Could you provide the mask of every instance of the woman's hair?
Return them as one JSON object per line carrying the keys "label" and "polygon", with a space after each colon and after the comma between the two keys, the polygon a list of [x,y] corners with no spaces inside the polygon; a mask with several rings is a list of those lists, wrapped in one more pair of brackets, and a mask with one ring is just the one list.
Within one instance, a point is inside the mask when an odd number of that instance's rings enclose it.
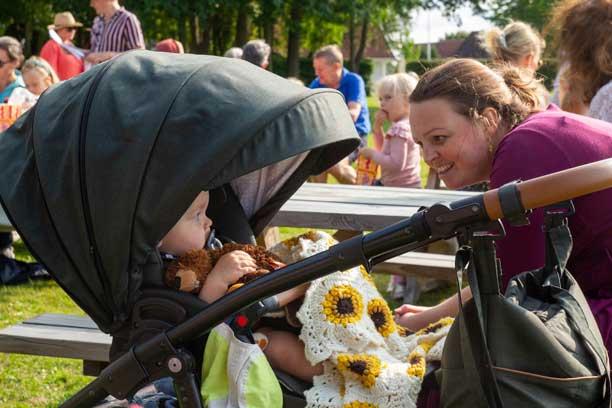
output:
{"label": "woman's hair", "polygon": [[485,108],[490,107],[496,110],[500,116],[503,125],[511,129],[520,123],[530,114],[540,110],[537,89],[537,82],[530,73],[509,64],[501,64],[492,69],[475,60],[469,59],[453,59],[427,72],[422,76],[410,97],[410,102],[416,103],[438,98],[445,99],[451,103],[455,111],[476,123],[480,120],[481,115]]}
{"label": "woman's hair", "polygon": [[377,85],[377,93],[380,95],[384,93],[395,95],[402,94],[407,100],[418,83],[418,75],[412,72],[408,73],[399,73],[388,75],[382,78]]}
{"label": "woman's hair", "polygon": [[23,53],[22,47],[19,41],[13,37],[7,36],[2,36],[0,39],[0,49],[5,50],[8,56],[11,61],[18,61],[18,67],[22,63],[24,58]]}
{"label": "woman's hair", "polygon": [[588,105],[598,90],[612,79],[612,0],[563,0],[553,9],[552,17],[547,27],[547,32],[552,32],[559,50],[560,61],[568,63],[563,73],[563,78],[571,87],[571,93],[583,103]]}
{"label": "woman's hair", "polygon": [[51,79],[52,84],[59,82],[59,78],[49,63],[45,60],[37,56],[33,56],[26,60],[21,69],[22,74],[23,73],[34,70],[38,71],[43,77],[47,77]]}
{"label": "woman's hair", "polygon": [[541,37],[532,27],[525,23],[521,22],[511,22],[502,29],[496,27],[485,33],[484,38],[485,47],[495,62],[502,62],[515,63],[521,58],[530,54],[533,54],[535,58],[539,58],[545,45],[545,41]]}

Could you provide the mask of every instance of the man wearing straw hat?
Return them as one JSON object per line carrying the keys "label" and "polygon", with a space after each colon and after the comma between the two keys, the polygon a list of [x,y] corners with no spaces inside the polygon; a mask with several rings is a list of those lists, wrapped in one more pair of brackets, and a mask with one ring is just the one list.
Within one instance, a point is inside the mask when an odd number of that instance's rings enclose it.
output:
{"label": "man wearing straw hat", "polygon": [[53,24],[48,26],[48,29],[56,32],[61,42],[53,39],[48,40],[43,46],[40,52],[40,56],[48,62],[58,75],[60,80],[65,80],[75,76],[83,72],[84,67],[83,60],[70,52],[68,48],[73,46],[72,42],[76,33],[76,29],[82,27],[82,23],[76,21],[71,12],[56,13]]}

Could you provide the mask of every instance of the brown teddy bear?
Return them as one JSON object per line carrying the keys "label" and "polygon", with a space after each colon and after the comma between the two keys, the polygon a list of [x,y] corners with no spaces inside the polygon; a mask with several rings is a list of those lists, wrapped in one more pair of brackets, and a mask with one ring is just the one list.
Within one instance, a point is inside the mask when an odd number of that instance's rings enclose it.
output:
{"label": "brown teddy bear", "polygon": [[245,275],[239,280],[228,288],[228,293],[258,277],[271,271],[284,266],[284,265],[277,256],[261,247],[249,244],[243,244],[229,243],[218,249],[203,249],[190,251],[168,265],[165,272],[164,279],[167,286],[178,290],[198,294],[207,276],[217,262],[223,255],[232,251],[239,250],[246,252],[253,258],[258,267],[256,272]]}

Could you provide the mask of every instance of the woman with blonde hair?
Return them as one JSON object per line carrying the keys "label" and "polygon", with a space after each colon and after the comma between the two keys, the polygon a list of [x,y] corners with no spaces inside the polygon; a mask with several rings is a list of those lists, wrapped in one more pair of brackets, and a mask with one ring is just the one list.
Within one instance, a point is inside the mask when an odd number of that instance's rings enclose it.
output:
{"label": "woman with blonde hair", "polygon": [[607,121],[612,123],[612,0],[564,0],[557,4],[547,29],[555,34],[555,42],[558,43],[560,59],[565,68],[560,77],[560,97],[561,107],[565,110],[576,113],[584,114]]}
{"label": "woman with blonde hair", "polygon": [[493,28],[486,33],[484,38],[485,46],[495,63],[506,63],[535,72],[539,66],[545,43],[537,31],[527,24],[522,22],[511,22],[502,29],[498,28]]}
{"label": "woman with blonde hair", "polygon": [[[524,22],[516,21],[508,24],[502,29],[496,27],[485,33],[484,40],[485,47],[491,56],[494,64],[509,64],[526,70],[534,74],[540,66],[542,54],[545,47],[545,42],[537,31]],[[537,85],[538,97],[542,108],[547,106],[549,99],[549,92],[542,84]]]}

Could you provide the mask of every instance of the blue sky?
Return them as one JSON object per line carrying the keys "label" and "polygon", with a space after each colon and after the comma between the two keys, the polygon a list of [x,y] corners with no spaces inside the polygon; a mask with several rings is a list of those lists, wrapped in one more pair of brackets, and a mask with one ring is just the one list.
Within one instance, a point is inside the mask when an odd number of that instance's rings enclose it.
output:
{"label": "blue sky", "polygon": [[479,16],[474,15],[470,8],[465,6],[458,10],[457,14],[462,24],[458,24],[457,18],[448,18],[442,15],[442,12],[437,10],[420,10],[413,12],[411,17],[410,34],[410,38],[416,43],[436,42],[443,38],[445,34],[460,31],[467,31],[467,32],[483,30],[492,27],[491,23]]}

